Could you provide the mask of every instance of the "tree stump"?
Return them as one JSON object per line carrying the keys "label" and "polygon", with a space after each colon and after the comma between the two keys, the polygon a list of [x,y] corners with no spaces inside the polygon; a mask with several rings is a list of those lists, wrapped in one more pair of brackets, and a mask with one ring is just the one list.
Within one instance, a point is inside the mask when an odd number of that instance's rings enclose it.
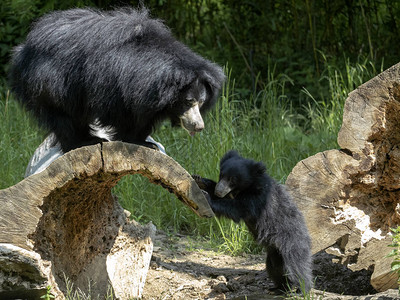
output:
{"label": "tree stump", "polygon": [[342,126],[338,136],[339,150],[330,150],[317,154],[298,163],[294,168],[286,181],[296,202],[304,214],[313,242],[313,253],[325,251],[336,256],[338,261],[354,271],[365,269],[374,271],[371,278],[371,285],[379,291],[397,287],[397,277],[390,269],[391,258],[384,257],[392,250],[387,246],[391,243],[391,228],[400,225],[400,64],[397,64],[351,92],[345,104]]}
{"label": "tree stump", "polygon": [[[111,190],[124,175],[138,173],[146,177],[152,182],[162,186],[174,194],[197,214],[204,217],[211,217],[213,214],[202,192],[189,174],[176,162],[170,157],[159,152],[145,147],[119,142],[108,142],[81,148],[69,152],[56,160],[42,172],[28,177],[14,186],[0,191],[0,199],[2,206],[0,213],[0,298],[13,298],[36,299],[45,293],[48,285],[52,286],[52,293],[62,299],[67,289],[66,282],[71,282],[75,288],[87,293],[90,285],[87,280],[92,280],[91,292],[94,296],[98,295],[103,296],[111,292],[119,299],[126,299],[140,297],[144,284],[152,253],[152,241],[156,229],[151,223],[146,226],[142,226],[128,219],[119,203],[111,194]],[[106,289],[110,284],[112,291]]]}

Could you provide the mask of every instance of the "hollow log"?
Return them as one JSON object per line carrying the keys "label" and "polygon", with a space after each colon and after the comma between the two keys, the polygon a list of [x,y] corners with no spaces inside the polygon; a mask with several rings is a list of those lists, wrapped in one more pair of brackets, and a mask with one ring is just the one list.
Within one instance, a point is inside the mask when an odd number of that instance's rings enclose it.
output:
{"label": "hollow log", "polygon": [[44,294],[48,285],[52,286],[52,293],[62,299],[69,288],[73,287],[89,293],[89,286],[93,297],[98,295],[103,296],[111,292],[119,299],[140,298],[152,254],[152,242],[155,232],[155,225],[142,226],[128,219],[116,198],[112,196],[111,190],[124,175],[138,173],[173,193],[199,216],[211,217],[213,214],[203,194],[189,174],[176,162],[170,157],[159,152],[145,147],[119,142],[107,142],[74,150],[60,157],[39,173],[28,177],[14,186],[0,191],[0,201],[2,205],[0,212],[0,299],[11,298],[37,299]]}
{"label": "hollow log", "polygon": [[323,251],[336,256],[336,260],[354,271],[365,269],[374,270],[371,281],[372,286],[379,291],[397,287],[397,276],[390,271],[391,258],[385,257],[391,250],[388,246],[391,242],[391,228],[396,227],[400,224],[400,64],[397,64],[359,87],[348,95],[344,108],[342,126],[338,135],[338,143],[341,149],[321,152],[298,163],[294,168],[286,181],[298,206],[303,212],[312,237],[313,253]]}

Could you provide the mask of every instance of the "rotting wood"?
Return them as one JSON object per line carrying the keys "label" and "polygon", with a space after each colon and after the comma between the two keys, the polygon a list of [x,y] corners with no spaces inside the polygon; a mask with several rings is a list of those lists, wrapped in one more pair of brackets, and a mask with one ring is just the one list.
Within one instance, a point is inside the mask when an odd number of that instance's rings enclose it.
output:
{"label": "rotting wood", "polygon": [[[0,276],[7,279],[10,263],[5,257],[23,257],[25,251],[36,260],[26,260],[40,266],[45,265],[52,270],[44,277],[43,267],[32,267],[29,263],[25,263],[25,267],[44,280],[29,285],[21,274],[12,284],[6,281],[0,286],[0,295],[30,295],[44,293],[49,283],[57,297],[62,298],[66,289],[65,277],[73,283],[75,288],[79,288],[84,291],[89,288],[88,277],[95,283],[91,290],[101,295],[105,295],[110,282],[115,296],[120,299],[140,296],[150,261],[155,230],[153,225],[142,226],[133,221],[128,220],[118,202],[111,194],[111,190],[123,176],[138,173],[148,178],[151,182],[159,184],[173,193],[199,216],[211,217],[213,214],[203,194],[191,176],[176,162],[170,157],[152,149],[136,145],[119,142],[108,142],[73,150],[60,157],[42,172],[28,177],[12,187],[0,191],[0,199],[2,206],[0,213]],[[17,264],[22,259],[16,259]]]}
{"label": "rotting wood", "polygon": [[384,257],[390,252],[391,235],[390,228],[400,225],[400,73],[400,64],[397,64],[359,87],[349,94],[344,107],[343,122],[337,141],[342,150],[330,150],[319,153],[300,162],[294,168],[286,181],[299,207],[303,212],[313,241],[313,253],[324,251],[336,255],[338,261],[354,271],[363,270],[375,270],[371,282],[374,288],[379,291],[397,287],[397,281],[390,269],[391,258]]}

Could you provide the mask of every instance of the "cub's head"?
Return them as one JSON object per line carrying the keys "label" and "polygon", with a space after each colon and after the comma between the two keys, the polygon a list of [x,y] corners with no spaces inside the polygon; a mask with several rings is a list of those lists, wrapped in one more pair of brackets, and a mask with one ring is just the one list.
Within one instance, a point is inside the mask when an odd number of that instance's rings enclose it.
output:
{"label": "cub's head", "polygon": [[263,163],[253,161],[242,157],[235,151],[231,150],[224,155],[220,162],[220,172],[219,181],[215,188],[215,195],[222,198],[229,194],[229,193],[236,194],[249,189],[259,189],[260,185],[264,185],[264,181],[266,169]]}

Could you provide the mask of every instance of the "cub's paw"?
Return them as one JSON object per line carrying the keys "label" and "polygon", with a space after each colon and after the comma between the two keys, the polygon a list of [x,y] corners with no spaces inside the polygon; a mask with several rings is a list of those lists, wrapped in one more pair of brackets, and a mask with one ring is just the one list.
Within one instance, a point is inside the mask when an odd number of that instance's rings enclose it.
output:
{"label": "cub's paw", "polygon": [[203,190],[203,192],[205,192],[204,190],[208,189],[207,188],[207,187],[202,177],[196,174],[193,174],[192,177],[195,181],[199,187],[199,188]]}

